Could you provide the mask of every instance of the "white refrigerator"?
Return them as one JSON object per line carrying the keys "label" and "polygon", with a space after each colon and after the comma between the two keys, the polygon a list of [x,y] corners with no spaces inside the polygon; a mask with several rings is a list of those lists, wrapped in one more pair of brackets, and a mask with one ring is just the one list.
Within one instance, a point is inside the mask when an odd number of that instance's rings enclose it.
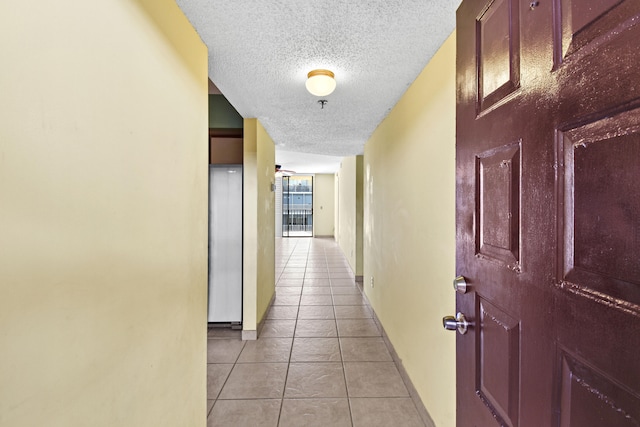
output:
{"label": "white refrigerator", "polygon": [[243,182],[242,165],[210,165],[209,192],[209,267],[208,322],[238,324],[242,322],[242,229],[243,207],[242,200]]}

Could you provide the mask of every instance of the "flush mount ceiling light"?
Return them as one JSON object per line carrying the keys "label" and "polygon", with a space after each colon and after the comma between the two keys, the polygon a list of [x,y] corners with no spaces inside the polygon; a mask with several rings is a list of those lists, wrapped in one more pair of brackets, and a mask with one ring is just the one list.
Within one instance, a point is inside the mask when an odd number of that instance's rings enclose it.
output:
{"label": "flush mount ceiling light", "polygon": [[331,94],[334,90],[336,86],[335,76],[333,72],[325,69],[317,69],[309,72],[307,81],[306,82],[306,89],[312,94],[316,96],[325,96]]}

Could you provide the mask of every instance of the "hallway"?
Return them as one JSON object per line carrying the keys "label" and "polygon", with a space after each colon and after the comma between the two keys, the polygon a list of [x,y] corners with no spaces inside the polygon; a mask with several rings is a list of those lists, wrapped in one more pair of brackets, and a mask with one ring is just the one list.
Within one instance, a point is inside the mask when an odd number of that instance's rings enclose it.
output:
{"label": "hallway", "polygon": [[276,296],[264,323],[259,339],[255,341],[241,341],[239,331],[210,327],[208,339],[208,426],[250,427],[303,426],[365,426],[370,427],[395,425],[405,427],[424,425],[375,322],[371,310],[356,283],[352,271],[334,239],[308,238],[291,238],[276,240]]}

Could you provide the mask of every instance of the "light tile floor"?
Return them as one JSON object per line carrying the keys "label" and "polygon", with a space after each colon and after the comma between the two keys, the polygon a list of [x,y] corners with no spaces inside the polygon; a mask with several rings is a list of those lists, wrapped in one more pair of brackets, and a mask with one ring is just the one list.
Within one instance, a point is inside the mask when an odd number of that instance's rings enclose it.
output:
{"label": "light tile floor", "polygon": [[381,335],[370,308],[357,285],[345,257],[333,239],[303,238],[289,238],[276,240],[276,296],[257,341],[241,341],[239,331],[217,328],[209,329],[208,352],[208,427],[271,427],[284,426],[307,427],[375,426],[425,427]]}

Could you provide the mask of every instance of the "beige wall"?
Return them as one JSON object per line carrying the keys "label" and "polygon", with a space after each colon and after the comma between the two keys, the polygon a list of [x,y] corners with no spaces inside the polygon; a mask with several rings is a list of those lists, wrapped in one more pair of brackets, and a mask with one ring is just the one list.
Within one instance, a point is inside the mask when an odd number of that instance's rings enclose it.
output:
{"label": "beige wall", "polygon": [[207,50],[173,1],[96,0],[89,2],[61,0],[53,2],[3,2],[0,8],[2,66],[0,76],[0,425],[15,427],[50,426],[205,426],[206,410],[207,208]]}
{"label": "beige wall", "polygon": [[275,193],[272,189],[272,184],[275,184],[275,146],[273,141],[259,121],[257,125],[258,133],[258,157],[257,161],[258,167],[258,226],[258,279],[257,318],[258,322],[262,321],[275,290]]}
{"label": "beige wall", "polygon": [[339,186],[340,188],[339,182],[340,184],[339,172],[334,174],[334,236],[335,240],[339,243],[340,228],[340,221],[339,217],[340,207],[340,193]]}
{"label": "beige wall", "polygon": [[357,227],[356,202],[357,170],[358,156],[352,156],[343,158],[338,173],[338,216],[339,224],[337,238],[338,243],[342,250],[355,274],[357,274]]}
{"label": "beige wall", "polygon": [[313,212],[314,236],[320,237],[327,236],[334,237],[334,222],[335,206],[334,183],[334,174],[315,174],[314,178],[313,199]]}
{"label": "beige wall", "polygon": [[[365,145],[365,179],[364,286],[369,299],[432,418],[438,427],[455,426],[455,334],[442,330],[441,318],[455,311],[455,297],[451,284],[455,271],[455,35],[452,34]],[[370,277],[375,277],[374,288],[370,284]]]}
{"label": "beige wall", "polygon": [[364,203],[363,168],[363,155],[344,157],[336,177],[338,194],[336,198],[338,202],[337,217],[338,226],[336,234],[338,242],[356,276],[362,276],[364,269],[363,246],[363,225]]}
{"label": "beige wall", "polygon": [[244,172],[243,266],[243,338],[248,339],[255,339],[258,324],[262,319],[275,291],[275,194],[270,188],[275,181],[274,173],[275,157],[275,144],[257,119],[244,119]]}
{"label": "beige wall", "polygon": [[356,188],[355,193],[355,219],[356,223],[355,236],[355,241],[356,267],[354,271],[356,275],[362,277],[364,272],[363,234],[364,224],[364,174],[363,170],[364,164],[364,157],[361,155],[356,156],[356,167],[355,184]]}

